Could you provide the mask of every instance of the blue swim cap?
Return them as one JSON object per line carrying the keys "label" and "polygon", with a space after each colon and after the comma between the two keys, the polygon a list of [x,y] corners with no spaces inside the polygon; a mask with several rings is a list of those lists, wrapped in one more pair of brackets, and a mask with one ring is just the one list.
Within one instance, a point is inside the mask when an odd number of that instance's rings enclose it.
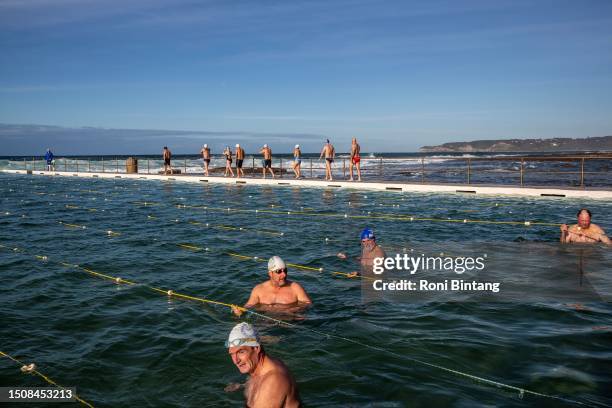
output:
{"label": "blue swim cap", "polygon": [[361,232],[360,237],[361,240],[368,239],[375,239],[374,232],[370,228],[366,228]]}

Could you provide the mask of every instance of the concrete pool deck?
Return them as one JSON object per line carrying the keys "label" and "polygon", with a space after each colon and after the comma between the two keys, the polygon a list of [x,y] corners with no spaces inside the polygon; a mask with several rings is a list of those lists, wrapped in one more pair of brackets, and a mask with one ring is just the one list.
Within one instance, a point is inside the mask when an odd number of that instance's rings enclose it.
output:
{"label": "concrete pool deck", "polygon": [[358,182],[313,180],[309,179],[251,178],[229,178],[217,176],[191,175],[178,174],[172,175],[163,175],[136,173],[83,172],[28,170],[12,170],[6,169],[1,171],[5,173],[89,178],[122,179],[139,179],[169,181],[177,181],[195,183],[213,183],[247,185],[285,186],[327,188],[344,188],[360,190],[388,191],[426,193],[441,193],[507,196],[554,197],[558,197],[606,200],[612,200],[612,190],[606,189],[559,187],[554,188],[533,186],[527,187],[500,185],[434,184],[406,183],[387,181],[372,181]]}

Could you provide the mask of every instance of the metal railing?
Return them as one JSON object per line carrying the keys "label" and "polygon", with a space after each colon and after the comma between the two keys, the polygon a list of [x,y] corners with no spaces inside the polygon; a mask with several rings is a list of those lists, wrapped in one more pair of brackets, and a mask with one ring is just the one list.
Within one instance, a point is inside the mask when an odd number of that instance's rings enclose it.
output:
{"label": "metal railing", "polygon": [[[380,158],[362,157],[360,162],[362,177],[362,181],[376,182],[380,181],[409,183],[456,184],[468,185],[477,184],[512,185],[571,185],[575,187],[597,186],[612,187],[612,154],[600,154],[598,155],[548,156],[466,157],[406,157]],[[59,158],[54,161],[52,171],[75,172],[127,173],[128,168],[127,159],[110,159],[102,157],[98,160],[71,158]],[[317,158],[302,158],[301,169],[302,178],[321,179],[325,177],[325,161]],[[173,174],[202,175],[204,171],[201,159],[197,157],[187,158],[179,159]],[[335,158],[332,168],[333,180],[342,181],[349,179],[350,157]],[[163,161],[156,159],[139,159],[136,172],[143,174],[163,174]],[[292,159],[275,158],[271,164],[277,178],[294,177]],[[262,177],[263,169],[263,160],[258,157],[252,156],[245,159],[243,168],[246,177]],[[23,158],[23,169],[33,171],[48,169],[44,158],[32,157],[32,161]],[[210,176],[224,175],[224,160],[220,157],[213,157],[210,168]],[[354,167],[353,171],[355,180],[357,175]],[[212,166],[214,160],[219,164]],[[235,170],[235,161],[231,166]]]}

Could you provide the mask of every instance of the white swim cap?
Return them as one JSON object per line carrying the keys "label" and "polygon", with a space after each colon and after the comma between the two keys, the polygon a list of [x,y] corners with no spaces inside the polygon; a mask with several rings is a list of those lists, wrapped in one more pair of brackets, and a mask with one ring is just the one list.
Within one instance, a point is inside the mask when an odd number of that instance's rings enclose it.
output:
{"label": "white swim cap", "polygon": [[246,346],[255,347],[260,346],[258,334],[252,325],[248,323],[243,322],[236,325],[231,331],[225,345],[227,348],[232,347]]}
{"label": "white swim cap", "polygon": [[240,147],[240,145],[238,144],[236,144],[235,147]]}
{"label": "white swim cap", "polygon": [[206,144],[204,144],[203,147],[206,148],[209,146]]}
{"label": "white swim cap", "polygon": [[282,258],[278,256],[274,256],[269,259],[268,264],[268,270],[270,271],[274,271],[286,268],[286,265]]}
{"label": "white swim cap", "polygon": [[266,144],[263,145],[264,149],[265,148],[269,146]]}
{"label": "white swim cap", "polygon": [[295,148],[299,148],[300,146],[301,145],[297,144],[296,143]]}

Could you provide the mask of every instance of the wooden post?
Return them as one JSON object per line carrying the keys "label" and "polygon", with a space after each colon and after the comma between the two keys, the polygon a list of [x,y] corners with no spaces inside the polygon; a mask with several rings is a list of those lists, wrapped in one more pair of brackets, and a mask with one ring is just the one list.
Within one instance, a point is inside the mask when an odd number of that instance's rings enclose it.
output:
{"label": "wooden post", "polygon": [[79,168],[78,159],[77,157],[76,164],[76,171],[77,173],[79,172]]}
{"label": "wooden post", "polygon": [[343,178],[346,179],[346,160],[347,159],[343,158]]}
{"label": "wooden post", "polygon": [[185,157],[184,162],[184,172],[185,176],[187,174],[186,159]]}
{"label": "wooden post", "polygon": [[118,157],[116,157],[116,173],[120,172],[119,171]]}
{"label": "wooden post", "polygon": [[102,164],[102,171],[104,174],[105,170],[104,159],[103,157],[101,158]]}
{"label": "wooden post", "polygon": [[520,184],[522,188],[524,184],[524,158],[521,158],[520,173]]}
{"label": "wooden post", "polygon": [[383,175],[383,160],[381,156],[379,166],[379,176],[382,181]]}
{"label": "wooden post", "polygon": [[313,178],[313,167],[312,158],[310,158],[310,178]]}
{"label": "wooden post", "polygon": [[150,161],[151,160],[147,159],[147,174],[150,174]]}
{"label": "wooden post", "polygon": [[67,172],[67,161],[65,157],[64,160],[64,171]]}
{"label": "wooden post", "polygon": [[283,178],[283,173],[282,169],[283,171],[282,160],[282,156],[280,159],[280,178]]}
{"label": "wooden post", "polygon": [[91,161],[92,160],[88,159],[88,172],[91,172]]}
{"label": "wooden post", "polygon": [[253,155],[252,160],[252,177],[255,177],[255,158]]}
{"label": "wooden post", "polygon": [[23,160],[24,162],[24,170],[28,171],[27,170],[27,162],[25,158],[25,156]]}
{"label": "wooden post", "polygon": [[585,159],[583,156],[581,159],[581,174],[580,185],[583,189],[584,187],[584,169]]}

